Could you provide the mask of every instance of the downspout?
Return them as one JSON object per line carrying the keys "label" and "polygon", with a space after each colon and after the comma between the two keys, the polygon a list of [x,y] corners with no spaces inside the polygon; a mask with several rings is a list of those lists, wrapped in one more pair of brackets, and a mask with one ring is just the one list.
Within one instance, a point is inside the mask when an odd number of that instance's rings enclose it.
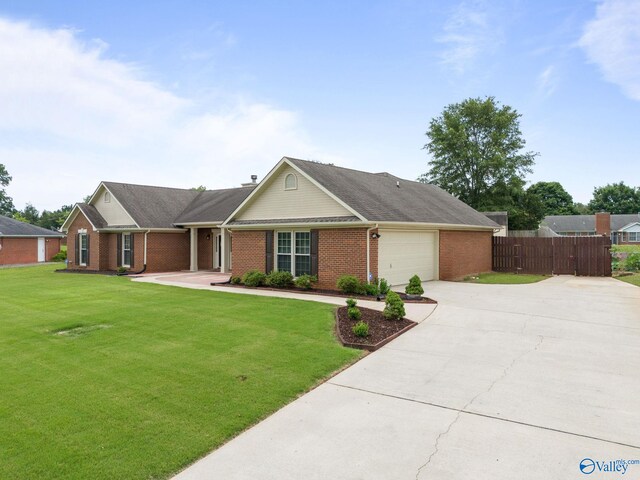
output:
{"label": "downspout", "polygon": [[367,248],[366,260],[367,268],[367,282],[371,284],[372,277],[371,279],[370,257],[370,235],[372,230],[377,229],[378,229],[378,224],[376,224],[376,225],[367,229],[367,244],[366,242]]}
{"label": "downspout", "polygon": [[140,275],[142,274],[146,271],[147,267],[147,237],[149,232],[150,234],[150,230],[147,230],[144,235],[143,263],[143,267],[141,271],[126,273],[129,275]]}

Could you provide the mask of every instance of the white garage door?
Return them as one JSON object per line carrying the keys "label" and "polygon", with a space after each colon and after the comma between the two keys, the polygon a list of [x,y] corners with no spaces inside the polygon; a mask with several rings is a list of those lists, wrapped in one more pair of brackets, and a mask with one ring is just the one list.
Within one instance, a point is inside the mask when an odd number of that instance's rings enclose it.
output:
{"label": "white garage door", "polygon": [[404,231],[384,230],[379,230],[380,238],[378,242],[378,274],[380,278],[384,278],[392,285],[404,284],[408,283],[410,277],[416,274],[424,281],[436,279],[437,254],[436,250],[437,242],[437,232]]}

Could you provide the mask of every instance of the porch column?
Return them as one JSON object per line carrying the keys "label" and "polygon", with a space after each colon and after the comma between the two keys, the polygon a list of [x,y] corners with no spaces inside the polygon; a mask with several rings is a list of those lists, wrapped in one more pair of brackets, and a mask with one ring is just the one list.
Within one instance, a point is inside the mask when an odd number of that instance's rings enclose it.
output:
{"label": "porch column", "polygon": [[226,231],[225,227],[220,229],[221,241],[220,245],[221,253],[221,257],[220,255],[221,260],[220,271],[222,273],[228,273],[227,258],[227,250]]}
{"label": "porch column", "polygon": [[194,271],[194,272],[198,270],[198,228],[190,228],[190,271]]}

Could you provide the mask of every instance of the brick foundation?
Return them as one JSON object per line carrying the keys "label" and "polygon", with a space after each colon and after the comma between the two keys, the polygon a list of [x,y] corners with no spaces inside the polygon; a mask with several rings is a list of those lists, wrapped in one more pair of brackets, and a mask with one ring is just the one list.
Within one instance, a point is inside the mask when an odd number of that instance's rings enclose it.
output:
{"label": "brick foundation", "polygon": [[455,280],[460,279],[468,275],[492,271],[492,231],[447,231],[441,230],[439,240],[439,280]]}

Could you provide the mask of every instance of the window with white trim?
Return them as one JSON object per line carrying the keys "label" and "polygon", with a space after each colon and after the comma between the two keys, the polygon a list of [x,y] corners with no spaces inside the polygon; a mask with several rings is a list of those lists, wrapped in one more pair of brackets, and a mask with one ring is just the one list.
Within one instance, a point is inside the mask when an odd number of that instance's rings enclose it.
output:
{"label": "window with white trim", "polygon": [[640,242],[640,232],[629,232],[628,235],[628,242],[632,242],[635,243]]}
{"label": "window with white trim", "polygon": [[297,189],[297,178],[295,174],[290,173],[286,175],[285,180],[285,190],[293,190]]}
{"label": "window with white trim", "polygon": [[78,248],[79,257],[78,262],[80,266],[86,266],[88,262],[88,235],[85,233],[79,233],[78,236],[79,247]]}
{"label": "window with white trim", "polygon": [[311,235],[309,231],[279,231],[276,235],[276,267],[278,271],[286,271],[290,272],[296,277],[311,273]]}
{"label": "window with white trim", "polygon": [[130,233],[122,233],[122,266],[129,268],[131,267],[131,243],[132,237]]}
{"label": "window with white trim", "polygon": [[111,199],[111,196],[109,192],[105,192],[104,195],[104,202],[106,203],[110,203]]}

